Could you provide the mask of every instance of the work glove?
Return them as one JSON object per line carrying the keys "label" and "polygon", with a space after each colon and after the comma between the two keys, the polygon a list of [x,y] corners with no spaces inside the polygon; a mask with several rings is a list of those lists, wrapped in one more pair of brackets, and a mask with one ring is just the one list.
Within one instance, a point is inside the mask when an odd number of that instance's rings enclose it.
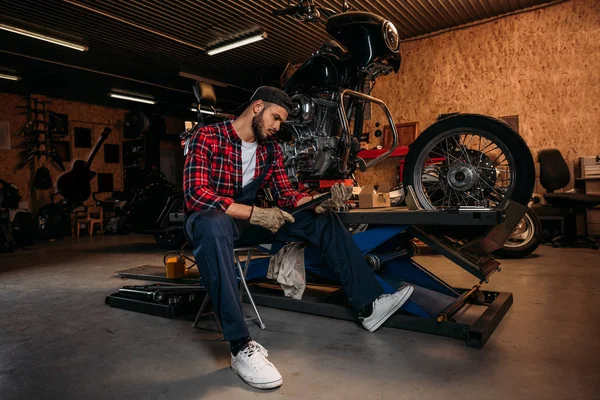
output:
{"label": "work glove", "polygon": [[337,183],[332,186],[330,191],[331,195],[331,198],[324,201],[315,208],[315,212],[319,214],[324,212],[329,209],[334,209],[339,208],[344,206],[346,202],[352,195],[353,187],[351,186],[345,186],[341,183]]}
{"label": "work glove", "polygon": [[265,208],[253,207],[249,222],[254,225],[256,225],[267,229],[273,233],[276,233],[286,222],[295,222],[294,216],[278,208]]}

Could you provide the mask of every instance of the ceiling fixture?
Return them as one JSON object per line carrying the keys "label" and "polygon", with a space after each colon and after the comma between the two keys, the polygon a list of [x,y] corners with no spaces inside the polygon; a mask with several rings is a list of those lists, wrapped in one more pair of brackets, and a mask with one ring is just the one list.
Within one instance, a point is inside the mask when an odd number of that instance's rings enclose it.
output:
{"label": "ceiling fixture", "polygon": [[180,71],[178,75],[181,77],[191,79],[195,81],[201,81],[212,84],[212,85],[222,87],[226,87],[230,86],[229,84],[222,82],[206,78],[193,74],[182,71]]}
{"label": "ceiling fixture", "polygon": [[88,46],[54,37],[49,36],[14,26],[0,23],[0,29],[14,33],[22,35],[52,43],[58,45],[66,47],[80,51],[86,51],[90,48]]}
{"label": "ceiling fixture", "polygon": [[268,36],[266,32],[262,32],[246,38],[237,40],[233,42],[215,47],[211,49],[207,50],[207,54],[211,56],[216,54],[230,50],[239,47],[259,41],[264,39]]}
{"label": "ceiling fixture", "polygon": [[[215,115],[216,113],[216,112],[208,110],[200,109],[200,112],[204,114]],[[191,110],[189,111],[196,112],[198,111],[198,109],[193,107],[189,109]]]}
{"label": "ceiling fixture", "polygon": [[148,104],[156,104],[156,101],[152,100],[145,99],[133,97],[132,96],[122,95],[114,93],[110,93],[110,97],[115,98],[133,101]]}
{"label": "ceiling fixture", "polygon": [[157,104],[153,96],[128,91],[119,89],[113,89],[109,94],[110,97],[120,99],[126,100],[148,104]]}
{"label": "ceiling fixture", "polygon": [[5,79],[14,81],[18,81],[22,78],[20,76],[16,75],[9,74],[3,73],[0,72],[0,79]]}

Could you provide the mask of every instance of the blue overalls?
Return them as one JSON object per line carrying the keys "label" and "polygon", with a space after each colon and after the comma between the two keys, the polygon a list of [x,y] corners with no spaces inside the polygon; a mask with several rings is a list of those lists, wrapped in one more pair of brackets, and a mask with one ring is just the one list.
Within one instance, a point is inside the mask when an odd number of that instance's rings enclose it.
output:
{"label": "blue overalls", "polygon": [[[287,242],[306,241],[320,248],[322,257],[333,270],[338,278],[352,306],[358,310],[372,302],[384,292],[350,234],[334,212],[327,211],[317,216],[312,210],[296,214],[294,224],[286,223],[275,235],[263,228],[252,225],[247,221],[234,219],[221,210],[205,210],[193,212],[186,220],[186,232],[193,246],[193,254],[197,263],[202,281],[209,293],[213,308],[220,321],[223,331],[224,339],[230,341],[250,336],[245,322],[239,295],[233,251],[234,246],[245,246],[278,241]],[[242,189],[242,193],[234,198],[235,203],[250,205],[255,201],[256,195],[266,175],[268,167],[261,175]],[[273,145],[268,144],[268,165],[272,164]]]}

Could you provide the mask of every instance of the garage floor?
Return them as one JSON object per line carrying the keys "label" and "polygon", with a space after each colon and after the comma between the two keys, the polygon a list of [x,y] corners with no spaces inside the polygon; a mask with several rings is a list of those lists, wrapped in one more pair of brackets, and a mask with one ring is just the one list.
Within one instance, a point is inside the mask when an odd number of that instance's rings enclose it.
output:
{"label": "garage floor", "polygon": [[[145,264],[159,264],[162,254],[150,237],[130,235],[97,237],[42,243],[33,248],[0,255],[0,396],[2,400],[24,399],[227,399],[260,398],[363,399],[593,399],[600,393],[600,310],[598,306],[600,274],[600,252],[586,249],[555,249],[544,246],[530,259],[503,262],[503,272],[493,276],[488,289],[514,292],[515,303],[483,349],[467,348],[461,341],[388,328],[370,334],[354,323],[265,308],[260,308],[268,330],[262,331],[252,324],[252,336],[270,351],[270,357],[285,378],[281,389],[263,393],[244,384],[229,368],[228,348],[217,333],[192,329],[190,321],[164,319],[111,308],[103,304],[104,297],[124,284],[136,284],[113,277],[114,271]],[[418,257],[419,262],[454,285],[466,287],[475,283],[473,278],[441,257],[428,255]]]}

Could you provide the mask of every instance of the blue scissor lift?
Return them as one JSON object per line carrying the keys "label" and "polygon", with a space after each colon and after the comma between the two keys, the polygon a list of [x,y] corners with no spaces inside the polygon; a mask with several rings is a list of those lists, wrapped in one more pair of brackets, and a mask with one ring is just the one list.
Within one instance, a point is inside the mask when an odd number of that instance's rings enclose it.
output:
{"label": "blue scissor lift", "polygon": [[[386,322],[387,326],[464,339],[467,345],[478,348],[482,347],[510,307],[513,301],[512,293],[481,290],[481,285],[488,282],[490,276],[499,269],[499,263],[488,253],[500,247],[526,208],[517,204],[510,204],[508,212],[479,208],[463,208],[439,211],[417,211],[395,208],[347,211],[339,213],[341,220],[348,224],[369,224],[370,229],[357,233],[353,237],[387,293],[393,293],[400,286],[408,283],[415,287],[414,293],[401,310]],[[265,282],[269,258],[256,259],[251,262],[247,276],[254,301],[259,305],[349,320],[357,320],[354,311],[349,308],[332,272],[321,259],[318,249],[310,246],[305,249],[305,263],[307,278],[307,289],[301,301],[285,297],[280,289],[272,283]],[[476,278],[474,287],[462,289],[453,287],[416,262],[412,257],[415,253],[416,246],[410,242],[414,238],[419,239],[436,252],[444,256]],[[459,232],[463,230],[481,232],[481,235],[468,241],[452,239],[442,232]],[[276,243],[261,249],[274,254],[285,244]]]}

